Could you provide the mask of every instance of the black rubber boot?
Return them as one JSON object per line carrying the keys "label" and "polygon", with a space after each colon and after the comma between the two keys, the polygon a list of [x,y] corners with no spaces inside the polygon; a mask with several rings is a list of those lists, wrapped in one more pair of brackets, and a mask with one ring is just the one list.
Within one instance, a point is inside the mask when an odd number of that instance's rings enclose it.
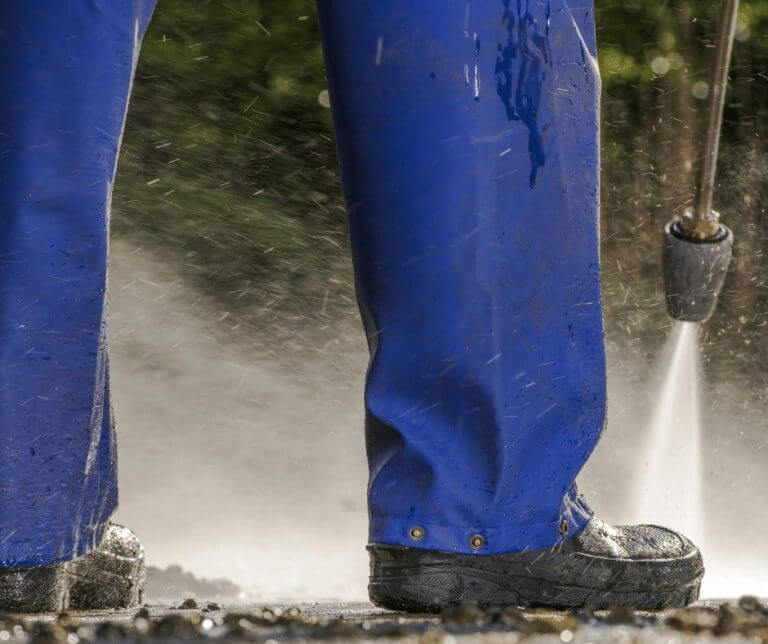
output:
{"label": "black rubber boot", "polygon": [[369,592],[371,601],[382,607],[411,612],[438,612],[445,607],[469,603],[492,606],[550,607],[560,609],[626,607],[648,610],[681,607],[697,599],[704,568],[700,552],[686,537],[658,526],[612,526],[593,518],[579,533],[550,549],[495,555],[468,555],[373,544],[369,546],[371,569]]}
{"label": "black rubber boot", "polygon": [[128,608],[138,605],[141,601],[146,576],[143,549],[135,534],[125,527],[110,523],[106,526],[101,544],[89,554],[71,561],[37,568],[0,570],[0,611],[25,613],[58,612],[67,609],[83,610]]}
{"label": "black rubber boot", "polygon": [[70,581],[69,594],[69,608],[76,610],[127,608],[139,605],[143,598],[143,591],[146,579],[146,573],[143,547],[134,533],[126,527],[109,523],[99,548],[82,557],[67,563]]}

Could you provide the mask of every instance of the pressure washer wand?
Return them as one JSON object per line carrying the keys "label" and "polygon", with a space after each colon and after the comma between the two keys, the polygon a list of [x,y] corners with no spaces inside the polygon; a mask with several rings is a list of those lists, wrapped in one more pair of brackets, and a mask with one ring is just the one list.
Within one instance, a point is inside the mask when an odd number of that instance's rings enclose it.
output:
{"label": "pressure washer wand", "polygon": [[704,133],[700,155],[694,207],[686,209],[682,218],[675,219],[664,228],[663,269],[668,311],[673,318],[683,321],[705,322],[713,312],[724,281],[731,255],[733,236],[731,231],[719,222],[719,214],[712,207],[722,121],[730,63],[738,14],[739,0],[722,0],[715,50],[710,76],[710,89]]}
{"label": "pressure washer wand", "polygon": [[728,76],[738,14],[739,0],[723,0],[721,8],[714,60],[711,68],[709,98],[696,192],[695,204],[688,231],[694,236],[705,239],[715,236],[718,231],[717,221],[711,221],[713,195],[717,166],[721,126],[727,86]]}

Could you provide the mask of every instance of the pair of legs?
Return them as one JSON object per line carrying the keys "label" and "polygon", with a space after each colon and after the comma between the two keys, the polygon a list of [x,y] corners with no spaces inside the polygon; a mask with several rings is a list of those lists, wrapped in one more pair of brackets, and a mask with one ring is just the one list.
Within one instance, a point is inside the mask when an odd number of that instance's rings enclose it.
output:
{"label": "pair of legs", "polygon": [[[371,351],[365,394],[371,554],[374,563],[371,594],[380,603],[405,608],[428,608],[468,599],[533,602],[551,590],[519,591],[494,582],[464,595],[473,565],[528,566],[524,557],[534,551],[582,552],[596,523],[573,482],[599,437],[605,414],[605,377],[598,256],[599,88],[591,4],[512,2],[399,2],[319,0],[318,4],[350,230],[360,308]],[[0,13],[0,153],[0,464],[0,567],[9,571],[45,568],[84,558],[98,546],[117,501],[114,430],[110,409],[105,298],[111,189],[135,64],[154,0],[113,3],[12,0]],[[691,598],[695,574],[676,596],[678,604]],[[436,573],[445,583],[441,592],[425,589]],[[403,578],[416,590],[405,593]]]}

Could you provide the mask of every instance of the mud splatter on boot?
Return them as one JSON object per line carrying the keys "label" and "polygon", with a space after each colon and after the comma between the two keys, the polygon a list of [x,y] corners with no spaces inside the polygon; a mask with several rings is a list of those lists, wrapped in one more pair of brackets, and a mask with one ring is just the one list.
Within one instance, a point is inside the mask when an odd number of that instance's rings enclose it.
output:
{"label": "mud splatter on boot", "polygon": [[79,610],[126,608],[138,605],[141,601],[146,576],[143,548],[135,534],[125,527],[111,523],[106,526],[101,544],[89,554],[71,561],[53,565],[24,569],[9,569],[0,571],[0,611],[15,613],[59,612],[69,608]]}
{"label": "mud splatter on boot", "polygon": [[146,576],[144,553],[143,547],[134,533],[126,527],[111,523],[106,528],[101,545],[89,554],[69,562],[67,566],[70,577],[70,596],[69,607],[77,610],[123,608],[135,606],[141,603]]}

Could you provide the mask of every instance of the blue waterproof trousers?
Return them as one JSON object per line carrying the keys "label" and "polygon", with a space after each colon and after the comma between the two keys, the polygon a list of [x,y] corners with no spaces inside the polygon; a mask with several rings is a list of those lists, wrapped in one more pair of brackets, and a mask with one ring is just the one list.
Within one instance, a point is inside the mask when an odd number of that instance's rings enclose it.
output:
{"label": "blue waterproof trousers", "polygon": [[[372,353],[365,392],[369,470],[370,542],[470,553],[496,553],[548,547],[580,528],[590,515],[572,483],[597,441],[605,418],[605,376],[598,255],[599,91],[592,0],[318,0],[344,191],[346,196],[359,302]],[[473,550],[470,538],[482,534],[485,546]]]}
{"label": "blue waterproof trousers", "polygon": [[110,409],[105,300],[110,199],[129,93],[141,40],[155,0],[5,0],[0,10],[0,567],[26,567],[66,560],[86,553],[99,542],[103,527],[117,504],[114,435]]}
{"label": "blue waterproof trousers", "polygon": [[[371,542],[483,554],[547,547],[581,527],[591,514],[572,483],[597,441],[604,421],[605,395],[598,251],[598,81],[592,5],[520,0],[318,0],[345,195],[347,199],[359,303],[371,350],[365,393]],[[105,289],[110,194],[133,70],[153,1],[9,0],[0,17],[0,297],[0,567],[34,566],[69,559],[91,550],[116,504],[115,449],[109,401]],[[476,533],[486,537],[480,549],[469,544]]]}

